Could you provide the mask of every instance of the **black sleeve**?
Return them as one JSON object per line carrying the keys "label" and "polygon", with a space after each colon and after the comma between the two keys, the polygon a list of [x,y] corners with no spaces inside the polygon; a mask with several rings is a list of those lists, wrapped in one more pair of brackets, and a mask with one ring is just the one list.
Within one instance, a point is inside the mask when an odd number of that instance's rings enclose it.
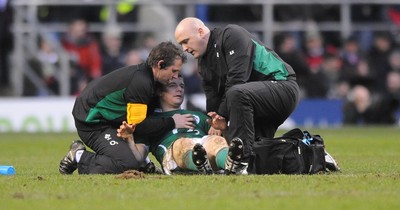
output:
{"label": "black sleeve", "polygon": [[145,71],[139,70],[134,74],[131,82],[124,92],[124,96],[127,103],[131,103],[148,104],[152,98],[153,94],[154,83],[152,82],[150,77],[146,73]]}
{"label": "black sleeve", "polygon": [[220,98],[218,94],[216,89],[218,85],[219,81],[219,77],[215,74],[215,69],[213,69],[211,64],[209,63],[213,63],[212,57],[207,57],[209,58],[199,58],[198,63],[199,72],[202,78],[202,84],[204,92],[206,96],[206,109],[207,113],[213,111],[217,113],[220,102]]}
{"label": "black sleeve", "polygon": [[175,123],[172,117],[159,118],[155,119],[156,118],[147,117],[146,119],[137,125],[135,131],[135,135],[146,137],[146,139],[157,139],[157,137],[165,135],[168,132],[174,129],[175,127]]}
{"label": "black sleeve", "polygon": [[227,73],[227,77],[225,85],[225,92],[229,90],[233,85],[246,83],[249,79],[252,71],[253,64],[254,46],[255,46],[250,36],[244,30],[240,30],[235,27],[227,27],[224,33],[223,38],[222,49],[228,69]]}
{"label": "black sleeve", "polygon": [[[225,85],[225,93],[234,85],[246,83],[249,79],[252,71],[253,63],[254,48],[254,44],[251,38],[245,30],[241,30],[235,27],[230,27],[228,26],[224,32],[223,39],[222,48],[222,52],[224,55],[228,70]],[[224,95],[218,109],[218,114],[227,118],[230,116],[227,110],[225,94]]]}
{"label": "black sleeve", "polygon": [[217,112],[220,102],[219,98],[216,92],[212,86],[213,85],[209,85],[208,82],[203,82],[203,89],[206,96],[206,111],[209,112]]}

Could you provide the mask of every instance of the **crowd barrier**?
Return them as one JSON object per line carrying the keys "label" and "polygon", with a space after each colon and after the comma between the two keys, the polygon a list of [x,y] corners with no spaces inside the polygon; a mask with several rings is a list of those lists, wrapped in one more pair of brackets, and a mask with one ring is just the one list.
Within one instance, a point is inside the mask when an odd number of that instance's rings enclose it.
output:
{"label": "crowd barrier", "polygon": [[71,112],[73,107],[74,101],[74,97],[61,97],[63,98],[55,97],[46,97],[44,98],[38,97],[32,98],[0,98],[0,132],[71,132],[75,131],[74,123]]}
{"label": "crowd barrier", "polygon": [[296,126],[309,127],[338,127],[342,125],[343,117],[342,108],[343,100],[313,99],[308,99],[306,100],[301,100],[295,110],[290,117],[289,120],[292,120]]}

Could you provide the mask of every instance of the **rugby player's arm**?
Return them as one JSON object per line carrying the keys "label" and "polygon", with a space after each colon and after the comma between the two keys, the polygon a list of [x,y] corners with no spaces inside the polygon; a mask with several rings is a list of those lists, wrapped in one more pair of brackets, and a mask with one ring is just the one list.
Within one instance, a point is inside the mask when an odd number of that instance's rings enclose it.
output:
{"label": "rugby player's arm", "polygon": [[140,144],[135,143],[135,140],[133,134],[136,128],[136,126],[131,124],[129,124],[125,121],[123,121],[123,122],[119,129],[117,129],[117,136],[121,137],[127,141],[129,147],[138,162],[143,163],[145,163],[145,161],[148,155],[148,147],[144,144],[138,143]]}

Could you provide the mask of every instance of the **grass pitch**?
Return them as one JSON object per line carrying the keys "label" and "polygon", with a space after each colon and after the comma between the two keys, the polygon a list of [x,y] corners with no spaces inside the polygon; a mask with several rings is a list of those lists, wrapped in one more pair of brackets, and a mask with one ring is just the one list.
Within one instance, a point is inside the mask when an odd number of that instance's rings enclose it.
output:
{"label": "grass pitch", "polygon": [[[195,175],[189,176],[172,176],[146,175],[143,179],[116,180],[115,175],[78,175],[64,176],[58,173],[58,164],[67,151],[71,141],[78,137],[74,133],[55,134],[0,134],[0,165],[14,165],[17,174],[13,176],[0,176],[0,209],[164,209],[308,209],[400,209],[400,128],[365,127],[364,128],[310,129],[310,133],[319,134],[324,138],[327,149],[339,162],[343,172],[323,175],[276,175],[224,176],[220,175],[206,176]],[[279,131],[278,136],[285,131]]]}

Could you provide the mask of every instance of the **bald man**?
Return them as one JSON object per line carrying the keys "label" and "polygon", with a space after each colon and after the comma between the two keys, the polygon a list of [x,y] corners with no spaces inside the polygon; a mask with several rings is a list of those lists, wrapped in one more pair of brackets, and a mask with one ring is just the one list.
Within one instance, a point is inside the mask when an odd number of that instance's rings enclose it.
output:
{"label": "bald man", "polygon": [[229,154],[225,164],[225,174],[245,174],[252,155],[252,144],[259,137],[265,137],[270,138],[274,137],[276,130],[289,116],[298,104],[299,92],[295,71],[272,50],[267,47],[258,39],[242,27],[230,24],[225,27],[211,30],[200,20],[196,18],[190,17],[184,19],[177,25],[175,33],[176,41],[182,46],[183,50],[193,55],[198,61],[199,70],[203,80],[203,85],[207,100],[207,113],[211,117],[210,124],[214,129],[222,130],[225,137],[229,142]]}

